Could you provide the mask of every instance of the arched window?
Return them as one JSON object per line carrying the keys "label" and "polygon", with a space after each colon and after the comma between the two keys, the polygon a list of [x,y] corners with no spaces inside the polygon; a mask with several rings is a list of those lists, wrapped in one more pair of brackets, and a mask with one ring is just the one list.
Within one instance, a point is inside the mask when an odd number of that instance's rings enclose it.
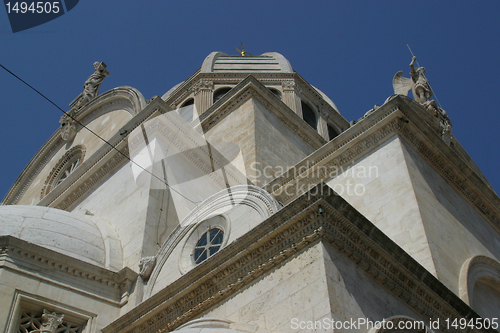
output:
{"label": "arched window", "polygon": [[213,103],[217,102],[220,99],[228,92],[231,90],[231,87],[226,87],[218,89],[214,92],[213,99]]}
{"label": "arched window", "polygon": [[273,94],[281,100],[282,96],[281,97],[281,93],[278,89],[274,88],[268,88]]}
{"label": "arched window", "polygon": [[461,269],[459,280],[459,286],[460,298],[479,314],[484,318],[496,318],[500,316],[500,262],[494,259],[481,255],[477,255],[465,261]]}
{"label": "arched window", "polygon": [[194,258],[195,264],[199,264],[204,261],[217,252],[221,248],[223,240],[224,234],[223,230],[216,227],[209,230],[202,235],[198,241],[195,247],[194,252]]}
{"label": "arched window", "polygon": [[182,107],[192,105],[194,104],[194,99],[192,98],[190,98],[184,102],[181,106]]}
{"label": "arched window", "polygon": [[190,123],[193,121],[194,107],[194,98],[190,98],[184,102],[181,106],[178,111],[179,115],[187,122]]}
{"label": "arched window", "polygon": [[78,145],[73,147],[68,151],[64,155],[57,163],[50,173],[46,180],[41,194],[41,198],[45,197],[49,193],[56,187],[65,181],[68,176],[82,163],[85,155],[85,147],[82,145]]}
{"label": "arched window", "polygon": [[338,134],[336,130],[332,125],[328,124],[328,132],[329,140],[331,140],[337,136],[338,136]]}
{"label": "arched window", "polygon": [[317,118],[314,112],[310,106],[304,102],[302,101],[301,106],[302,104],[302,109],[303,119],[312,127],[316,130],[317,128]]}

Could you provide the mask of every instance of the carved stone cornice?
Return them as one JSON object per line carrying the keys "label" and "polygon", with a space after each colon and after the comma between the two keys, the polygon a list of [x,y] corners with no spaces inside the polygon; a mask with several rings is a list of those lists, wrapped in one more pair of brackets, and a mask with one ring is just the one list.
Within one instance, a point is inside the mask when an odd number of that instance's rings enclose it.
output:
{"label": "carved stone cornice", "polygon": [[244,237],[226,247],[164,289],[145,301],[129,312],[103,329],[103,333],[136,333],[165,332],[170,331],[195,318],[212,307],[225,301],[256,279],[293,256],[298,252],[320,242],[327,244],[345,255],[370,277],[403,302],[426,318],[436,319],[457,318],[478,318],[479,316],[438,280],[343,199],[326,186],[317,186],[291,203],[284,209],[273,215],[256,227]]}
{"label": "carved stone cornice", "polygon": [[219,122],[249,99],[254,98],[258,101],[287,127],[298,136],[313,149],[317,149],[326,142],[315,130],[307,126],[303,126],[303,121],[270,91],[251,74],[246,79],[241,82],[201,115],[200,120],[203,130],[206,133]]}
{"label": "carved stone cornice", "polygon": [[63,288],[69,288],[116,305],[124,305],[128,300],[130,288],[139,275],[127,267],[118,272],[114,272],[82,261],[11,236],[0,236],[0,269],[6,269],[33,276],[36,280],[43,280]]}
{"label": "carved stone cornice", "polygon": [[414,149],[475,208],[485,217],[496,230],[500,233],[500,199],[496,194],[457,153],[443,141],[433,125],[429,125],[421,114],[424,110],[419,110],[414,108],[422,108],[411,101],[407,103],[407,97],[398,96],[392,99],[356,124],[294,166],[287,172],[267,184],[264,188],[284,204],[290,202],[302,193],[319,183],[329,180],[331,172],[337,172],[340,168],[365,155],[372,150],[394,135],[398,135]]}

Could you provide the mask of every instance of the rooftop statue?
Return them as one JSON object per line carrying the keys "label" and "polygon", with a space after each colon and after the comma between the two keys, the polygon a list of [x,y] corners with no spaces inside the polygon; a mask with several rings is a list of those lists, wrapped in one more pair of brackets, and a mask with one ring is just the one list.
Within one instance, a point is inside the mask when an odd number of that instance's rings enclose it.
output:
{"label": "rooftop statue", "polygon": [[436,101],[430,99],[433,95],[430,85],[425,76],[425,67],[419,67],[415,68],[414,65],[416,58],[414,55],[409,66],[411,70],[410,72],[411,78],[402,77],[403,71],[397,72],[393,79],[393,86],[395,94],[407,95],[409,90],[411,89],[415,100],[421,104],[435,117],[439,120],[439,125],[441,134],[444,141],[450,146],[452,126],[451,122],[445,110],[437,105]]}
{"label": "rooftop statue", "polygon": [[414,56],[409,66],[411,70],[410,72],[411,78],[406,78],[402,76],[403,71],[397,72],[393,80],[393,86],[395,94],[401,94],[406,96],[411,88],[415,100],[423,105],[427,101],[429,101],[433,94],[428,81],[425,76],[425,67],[419,67],[415,68],[414,64],[417,58]]}
{"label": "rooftop statue", "polygon": [[77,109],[88,103],[98,96],[100,86],[105,77],[110,75],[109,71],[106,69],[107,65],[103,62],[95,62],[94,65],[95,72],[85,81],[84,86],[84,91],[69,105],[73,108]]}

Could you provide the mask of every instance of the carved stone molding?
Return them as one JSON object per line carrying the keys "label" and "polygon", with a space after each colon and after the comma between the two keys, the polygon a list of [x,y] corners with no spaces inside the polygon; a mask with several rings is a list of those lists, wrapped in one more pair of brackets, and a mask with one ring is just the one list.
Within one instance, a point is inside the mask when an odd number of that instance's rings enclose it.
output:
{"label": "carved stone molding", "polygon": [[486,256],[478,255],[466,260],[462,266],[459,278],[459,294],[461,299],[470,306],[473,298],[474,284],[481,278],[485,278],[497,284],[500,283],[500,262]]}
{"label": "carved stone molding", "polygon": [[[63,283],[59,286],[66,289],[68,285],[84,294],[92,294],[92,296],[117,305],[119,304],[123,305],[127,302],[130,289],[137,278],[138,274],[126,267],[118,272],[115,272],[86,263],[59,253],[19,239],[11,236],[0,236],[0,268],[8,269],[20,272],[24,274],[30,275],[29,271],[34,271],[34,278],[47,281],[56,284]],[[87,286],[97,284],[99,288],[88,289]]]}
{"label": "carved stone molding", "polygon": [[[223,249],[161,291],[134,308],[125,316],[112,323],[103,329],[104,333],[130,333],[163,332],[170,331],[189,321],[210,308],[226,300],[260,276],[293,256],[298,252],[319,242],[325,242],[346,256],[375,281],[425,318],[438,319],[453,318],[478,318],[479,316],[454,294],[343,199],[326,186],[318,186],[288,205],[286,210],[281,210],[253,229],[252,233]],[[450,331],[442,327],[443,332]]]}
{"label": "carved stone molding", "polygon": [[238,185],[230,188],[230,192],[224,190],[217,193],[208,198],[187,215],[184,219],[172,232],[169,238],[161,247],[157,255],[157,264],[151,275],[150,281],[145,292],[146,297],[151,295],[154,285],[164,265],[177,244],[195,227],[202,221],[210,217],[215,210],[219,212],[223,209],[234,208],[235,204],[244,205],[251,207],[257,211],[264,220],[281,209],[281,205],[268,193],[264,190],[258,187],[251,185]]}
{"label": "carved stone molding", "polygon": [[214,86],[214,82],[210,80],[202,79],[199,80],[199,81],[194,84],[191,88],[191,90],[196,96],[200,91],[204,90],[207,90],[212,91]]}
{"label": "carved stone molding", "polygon": [[83,181],[81,185],[71,191],[69,194],[65,195],[64,199],[55,206],[51,204],[56,200],[54,199],[49,205],[62,210],[66,210],[79,198],[105,177],[111,172],[120,166],[124,161],[128,161],[128,147],[124,146],[126,147],[112,151],[113,154],[105,164],[101,166],[92,174],[87,176],[85,181]]}

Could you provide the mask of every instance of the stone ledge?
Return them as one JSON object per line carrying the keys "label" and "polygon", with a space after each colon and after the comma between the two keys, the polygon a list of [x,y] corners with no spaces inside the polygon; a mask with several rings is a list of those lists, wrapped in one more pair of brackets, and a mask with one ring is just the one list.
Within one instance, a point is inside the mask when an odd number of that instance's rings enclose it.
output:
{"label": "stone ledge", "polygon": [[59,285],[64,288],[75,289],[84,294],[118,305],[123,305],[127,302],[130,288],[139,275],[126,266],[118,272],[114,272],[70,257],[62,254],[11,236],[0,236],[0,269],[6,269],[30,275],[30,272],[36,272],[34,277]]}

